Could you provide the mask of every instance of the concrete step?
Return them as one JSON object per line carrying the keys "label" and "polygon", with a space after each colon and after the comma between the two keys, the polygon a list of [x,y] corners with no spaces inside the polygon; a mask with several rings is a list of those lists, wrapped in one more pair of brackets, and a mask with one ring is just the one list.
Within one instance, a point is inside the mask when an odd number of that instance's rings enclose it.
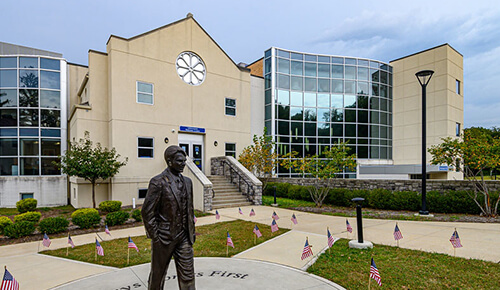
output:
{"label": "concrete step", "polygon": [[253,204],[250,202],[237,202],[235,203],[226,203],[216,204],[212,204],[213,209],[227,208],[230,207],[238,207],[249,206]]}

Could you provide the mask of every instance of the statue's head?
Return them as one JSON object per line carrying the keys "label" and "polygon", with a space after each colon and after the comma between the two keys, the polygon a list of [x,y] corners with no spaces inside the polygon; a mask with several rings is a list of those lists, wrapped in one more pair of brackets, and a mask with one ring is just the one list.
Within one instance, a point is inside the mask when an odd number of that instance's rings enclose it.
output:
{"label": "statue's head", "polygon": [[165,160],[168,166],[169,167],[174,171],[179,173],[182,172],[185,166],[186,156],[187,156],[185,151],[180,147],[176,145],[172,145],[165,149],[164,156]]}

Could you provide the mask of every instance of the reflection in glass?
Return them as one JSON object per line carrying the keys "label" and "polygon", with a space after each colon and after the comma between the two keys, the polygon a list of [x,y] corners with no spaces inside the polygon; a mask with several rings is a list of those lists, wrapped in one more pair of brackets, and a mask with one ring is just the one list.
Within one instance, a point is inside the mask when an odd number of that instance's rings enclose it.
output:
{"label": "reflection in glass", "polygon": [[334,122],[342,122],[343,120],[343,110],[341,109],[331,109],[331,121]]}
{"label": "reflection in glass", "polygon": [[41,110],[41,127],[60,127],[60,111],[58,110]]}
{"label": "reflection in glass", "polygon": [[332,136],[336,136],[341,137],[343,136],[344,129],[343,131],[343,125],[341,124],[333,124]]}
{"label": "reflection in glass", "polygon": [[290,134],[289,127],[289,122],[283,121],[279,121],[278,124],[278,134],[281,135],[288,135]]}
{"label": "reflection in glass", "polygon": [[369,93],[369,88],[368,90],[369,84],[366,82],[362,82],[358,81],[358,88],[357,93],[360,94],[364,94],[368,95]]}
{"label": "reflection in glass", "polygon": [[383,111],[388,111],[387,100],[388,99],[381,98],[380,101],[380,110]]}
{"label": "reflection in glass", "polygon": [[318,135],[321,136],[330,136],[331,132],[330,131],[330,124],[328,123],[318,123]]}
{"label": "reflection in glass", "polygon": [[39,118],[38,117],[38,109],[20,109],[19,112],[19,126],[37,127]]}
{"label": "reflection in glass", "polygon": [[328,79],[318,79],[318,92],[330,92],[330,80]]}
{"label": "reflection in glass", "polygon": [[0,57],[0,68],[17,68],[17,57]]}
{"label": "reflection in glass", "polygon": [[385,97],[387,98],[388,96],[387,91],[388,89],[386,85],[380,85],[380,95],[381,97]]}
{"label": "reflection in glass", "polygon": [[265,93],[265,104],[267,104],[271,103],[271,96],[272,98],[271,90],[266,90]]}
{"label": "reflection in glass", "polygon": [[294,120],[303,120],[303,112],[302,108],[298,107],[291,107],[291,119]]}
{"label": "reflection in glass", "polygon": [[298,75],[302,76],[303,74],[303,62],[299,61],[291,61],[291,74],[294,75]]}
{"label": "reflection in glass", "polygon": [[305,91],[316,92],[317,90],[317,79],[315,78],[305,78]]}
{"label": "reflection in glass", "polygon": [[41,174],[44,175],[60,175],[61,173],[57,166],[52,163],[54,162],[58,162],[60,161],[59,158],[41,158]]}
{"label": "reflection in glass", "polygon": [[278,58],[278,72],[288,74],[290,73],[290,61],[286,59]]}
{"label": "reflection in glass", "polygon": [[318,94],[317,97],[318,107],[323,107],[328,108],[330,104],[330,95],[328,94]]}
{"label": "reflection in glass", "polygon": [[352,66],[345,66],[345,79],[350,79],[355,80],[356,78],[356,67]]}
{"label": "reflection in glass", "polygon": [[277,114],[279,119],[285,120],[289,120],[290,118],[290,108],[289,106],[277,105],[278,110],[278,114]]}
{"label": "reflection in glass", "polygon": [[0,109],[0,127],[16,127],[17,125],[17,109]]}
{"label": "reflection in glass", "polygon": [[344,102],[345,108],[356,108],[356,96],[354,95],[345,95],[344,98]]}
{"label": "reflection in glass", "polygon": [[388,84],[388,73],[385,71],[380,71],[380,83],[384,84]]}
{"label": "reflection in glass", "polygon": [[40,107],[49,108],[60,108],[60,92],[58,91],[41,90],[40,93]]}
{"label": "reflection in glass", "polygon": [[58,139],[48,139],[42,138],[41,143],[41,155],[44,156],[60,156],[61,154],[61,141]]}
{"label": "reflection in glass", "polygon": [[358,146],[358,150],[357,157],[360,158],[368,158],[368,146]]}
{"label": "reflection in glass", "polygon": [[22,68],[38,68],[38,58],[34,57],[20,57],[19,60],[19,67]]}
{"label": "reflection in glass", "polygon": [[286,89],[290,89],[290,76],[281,74],[278,74],[278,88]]}
{"label": "reflection in glass", "polygon": [[43,69],[40,73],[40,87],[43,88],[56,89],[60,89],[60,74],[59,72],[47,71],[43,71]]}
{"label": "reflection in glass", "polygon": [[17,87],[17,71],[15,70],[0,70],[0,87]]}
{"label": "reflection in glass", "polygon": [[335,93],[342,93],[344,92],[343,85],[343,80],[332,80],[332,92]]}
{"label": "reflection in glass", "polygon": [[356,82],[354,81],[345,81],[345,93],[348,94],[355,94],[356,86]]}
{"label": "reflection in glass", "polygon": [[40,66],[42,69],[59,70],[60,70],[60,61],[55,59],[41,58],[40,59]]}
{"label": "reflection in glass", "polygon": [[[267,105],[265,108],[265,119],[267,120],[271,119],[271,114],[272,116],[271,111],[272,113],[271,105]],[[267,128],[270,129],[270,126],[266,125]]]}
{"label": "reflection in glass", "polygon": [[344,76],[344,66],[342,65],[332,65],[332,78],[343,78]]}
{"label": "reflection in glass", "polygon": [[370,109],[375,110],[379,110],[379,98],[375,97],[370,97]]}
{"label": "reflection in glass", "polygon": [[345,136],[348,137],[356,137],[356,125],[354,124],[346,124],[345,127]]}
{"label": "reflection in glass", "polygon": [[24,138],[20,139],[20,155],[23,156],[37,156],[39,153],[39,143],[38,138]]}
{"label": "reflection in glass", "polygon": [[278,96],[277,100],[279,104],[285,105],[289,105],[290,103],[290,95],[289,91],[278,90]]}
{"label": "reflection in glass", "polygon": [[316,123],[305,123],[305,136],[316,136]]}
{"label": "reflection in glass", "polygon": [[34,88],[38,88],[38,71],[34,70],[19,70],[19,86],[22,87]]}
{"label": "reflection in glass", "polygon": [[13,89],[0,89],[0,107],[17,107],[17,90]]}
{"label": "reflection in glass", "polygon": [[358,80],[364,80],[368,81],[369,79],[369,70],[368,68],[358,67]]}
{"label": "reflection in glass", "polygon": [[0,135],[1,137],[10,136],[17,136],[17,128],[0,128]]}
{"label": "reflection in glass", "polygon": [[379,70],[377,69],[370,69],[371,78],[372,82],[379,82]]}
{"label": "reflection in glass", "polygon": [[373,138],[379,138],[380,134],[379,133],[379,126],[375,125],[370,125],[370,137]]}
{"label": "reflection in glass", "polygon": [[277,55],[281,57],[288,58],[290,58],[290,52],[281,50],[275,50],[277,51]]}
{"label": "reflection in glass", "polygon": [[358,123],[368,123],[368,111],[362,110],[358,110]]}
{"label": "reflection in glass", "polygon": [[317,108],[305,108],[304,111],[304,120],[307,121],[315,121],[317,120],[316,109]]}
{"label": "reflection in glass", "polygon": [[319,121],[328,122],[330,119],[330,110],[326,108],[322,109],[320,108],[317,110],[318,114],[318,119]]}
{"label": "reflection in glass", "polygon": [[303,77],[291,76],[291,89],[294,90],[302,91],[303,89]]}
{"label": "reflection in glass", "polygon": [[377,112],[371,111],[370,114],[370,122],[374,124],[378,124],[379,122],[379,113]]}
{"label": "reflection in glass", "polygon": [[38,90],[36,89],[20,89],[19,92],[19,106],[22,107],[38,107]]}
{"label": "reflection in glass", "polygon": [[314,93],[305,93],[304,96],[304,106],[309,107],[316,107],[317,102],[316,101],[316,94]]}
{"label": "reflection in glass", "polygon": [[316,155],[316,144],[310,144],[306,143],[304,147],[304,150],[305,156],[312,156]]}
{"label": "reflection in glass", "polygon": [[345,122],[350,122],[355,123],[356,121],[356,111],[355,109],[351,110],[347,109],[345,111]]}
{"label": "reflection in glass", "polygon": [[330,78],[330,65],[328,64],[318,64],[318,77]]}
{"label": "reflection in glass", "polygon": [[19,129],[19,136],[39,136],[39,129],[37,128],[23,128]]}
{"label": "reflection in glass", "polygon": [[[303,136],[303,122],[291,122],[291,135],[295,137],[299,137]],[[293,141],[293,138],[292,139]]]}
{"label": "reflection in glass", "polygon": [[38,158],[20,158],[21,162],[20,167],[20,175],[39,175],[39,165]]}
{"label": "reflection in glass", "polygon": [[302,92],[291,92],[291,105],[294,106],[303,106],[303,103]]}
{"label": "reflection in glass", "polygon": [[271,74],[266,74],[264,78],[265,80],[265,89],[267,89],[271,88]]}
{"label": "reflection in glass", "polygon": [[358,125],[358,137],[368,137],[368,125]]}
{"label": "reflection in glass", "polygon": [[357,96],[357,107],[363,109],[368,109],[368,96]]}
{"label": "reflection in glass", "polygon": [[265,72],[266,74],[271,72],[271,58],[267,58],[265,61],[264,68],[265,66]]}
{"label": "reflection in glass", "polygon": [[340,95],[332,94],[331,99],[331,106],[335,108],[343,108],[343,95]]}
{"label": "reflection in glass", "polygon": [[380,96],[379,87],[379,85],[377,84],[372,84],[372,88],[371,95],[378,96]]}
{"label": "reflection in glass", "polygon": [[306,61],[305,66],[305,75],[307,76],[316,77],[317,75],[317,67],[316,63],[307,63]]}

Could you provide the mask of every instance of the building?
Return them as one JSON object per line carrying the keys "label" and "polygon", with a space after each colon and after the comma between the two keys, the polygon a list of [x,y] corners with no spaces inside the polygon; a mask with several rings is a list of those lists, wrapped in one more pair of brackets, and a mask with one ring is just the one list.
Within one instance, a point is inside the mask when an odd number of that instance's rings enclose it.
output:
{"label": "building", "polygon": [[[211,175],[211,158],[219,156],[238,156],[245,147],[251,144],[253,135],[262,135],[265,126],[276,142],[278,153],[282,155],[294,150],[302,156],[320,154],[327,147],[343,141],[358,155],[357,171],[341,173],[343,178],[378,178],[401,179],[420,178],[420,88],[414,73],[423,69],[433,69],[435,73],[428,88],[428,146],[439,143],[441,137],[455,136],[461,132],[463,124],[463,57],[447,44],[389,62],[353,57],[307,53],[272,47],[264,52],[264,57],[249,65],[235,63],[189,13],[186,18],[131,38],[110,35],[105,52],[88,50],[88,66],[67,63],[60,54],[3,44],[0,59],[0,169],[0,206],[13,206],[18,199],[32,196],[38,199],[40,205],[72,204],[76,207],[91,207],[91,184],[80,178],[66,178],[51,164],[66,148],[66,140],[77,141],[88,131],[92,140],[108,148],[113,147],[130,161],[116,176],[99,184],[96,189],[96,202],[119,199],[123,204],[142,203],[150,178],[164,169],[163,151],[169,145],[178,144],[184,148],[202,173]],[[428,167],[429,178],[451,179],[460,177],[451,168],[440,166]],[[35,86],[22,83],[29,73],[40,80]],[[293,177],[299,175],[283,168],[277,168],[276,175]],[[203,194],[196,194],[195,206],[203,208]]]}
{"label": "building", "polygon": [[28,198],[37,198],[39,206],[53,206],[67,203],[66,192],[67,185],[66,177],[61,175],[60,171],[52,162],[57,161],[62,152],[66,151],[67,117],[67,64],[61,54],[5,43],[0,43],[0,197],[0,207],[12,206],[21,199]]}

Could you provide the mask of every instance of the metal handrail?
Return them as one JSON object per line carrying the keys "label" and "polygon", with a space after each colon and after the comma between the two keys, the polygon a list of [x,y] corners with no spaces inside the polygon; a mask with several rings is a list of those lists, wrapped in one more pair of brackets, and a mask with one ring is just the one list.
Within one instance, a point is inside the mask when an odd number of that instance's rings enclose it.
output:
{"label": "metal handrail", "polygon": [[[225,177],[226,175],[225,166],[227,163],[229,170],[231,183],[233,183],[233,174],[234,172],[237,176],[238,180],[238,190],[244,194],[250,202],[250,196],[254,196],[255,195],[255,191],[254,186],[244,179],[240,173],[234,168],[233,169],[233,165],[226,160],[222,160],[223,174]],[[246,187],[246,193],[242,192],[241,187],[241,181],[243,180],[247,186]]]}

